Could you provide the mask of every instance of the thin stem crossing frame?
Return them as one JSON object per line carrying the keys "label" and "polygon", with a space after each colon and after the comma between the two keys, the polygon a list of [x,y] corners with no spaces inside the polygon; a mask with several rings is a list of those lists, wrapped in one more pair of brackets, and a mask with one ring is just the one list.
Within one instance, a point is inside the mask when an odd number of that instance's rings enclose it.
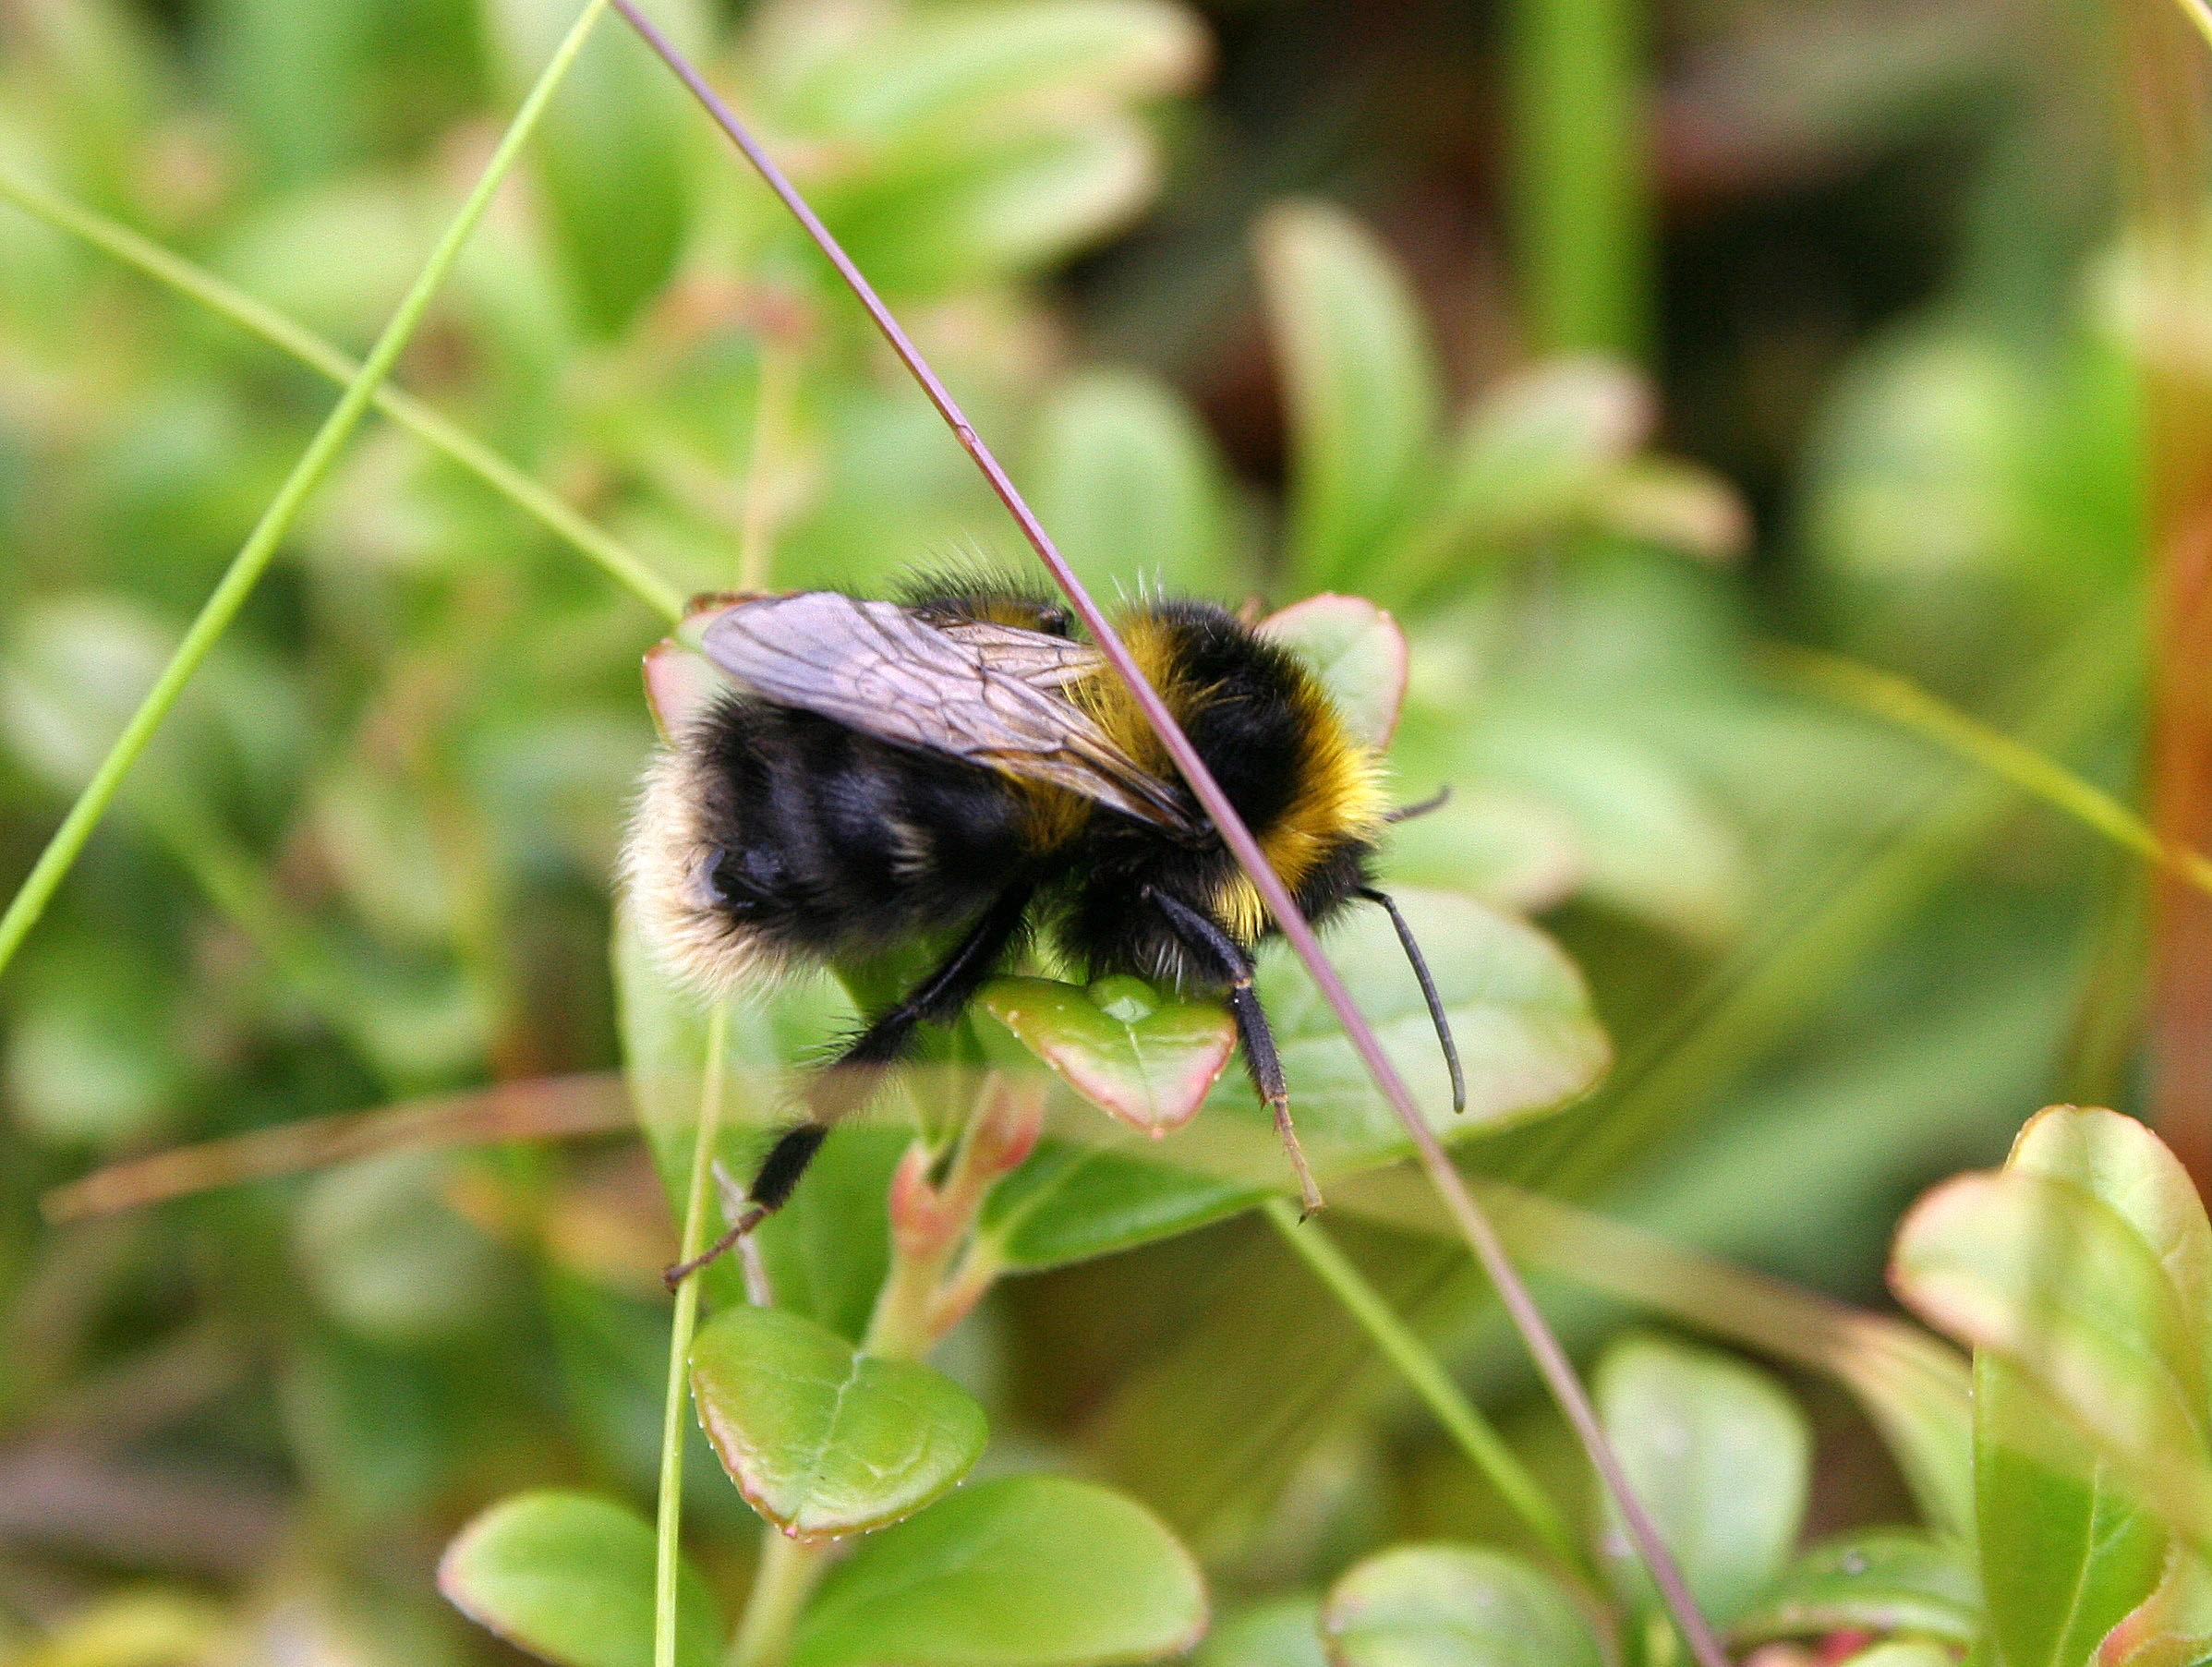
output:
{"label": "thin stem crossing frame", "polygon": [[1108,619],[1070,567],[990,450],[867,280],[786,176],[699,71],[631,0],[610,0],[615,8],[689,90],[829,261],[984,476],[1136,703],[1345,1031],[1364,1067],[1402,1123],[1432,1183],[1501,1299],[1540,1372],[1573,1427],[1699,1667],[1728,1667],[1727,1658],[1626,1479],[1571,1363],[1507,1257],[1499,1236],[1451,1162],[1292,898],[1235,808]]}

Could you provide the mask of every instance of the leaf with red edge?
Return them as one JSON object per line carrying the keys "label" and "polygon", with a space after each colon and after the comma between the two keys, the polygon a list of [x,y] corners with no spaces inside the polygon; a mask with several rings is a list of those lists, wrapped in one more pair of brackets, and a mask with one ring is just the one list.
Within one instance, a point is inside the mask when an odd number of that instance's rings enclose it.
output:
{"label": "leaf with red edge", "polygon": [[1283,609],[1263,621],[1258,630],[1291,648],[1318,677],[1356,739],[1380,751],[1386,748],[1396,727],[1408,687],[1408,652],[1405,635],[1390,613],[1362,598],[1322,593]]}
{"label": "leaf with red edge", "polygon": [[691,1354],[691,1380],[702,1423],[725,1468],[753,1507],[795,1539],[822,1539],[877,1528],[911,1515],[954,1487],[981,1456],[986,1437],[985,1415],[970,1395],[952,1381],[918,1362],[871,1358],[820,1324],[778,1310],[741,1306],[720,1312],[699,1333]]}
{"label": "leaf with red edge", "polygon": [[1138,979],[1113,975],[1083,987],[1036,977],[997,979],[983,991],[981,1005],[1084,1098],[1117,1118],[1157,1138],[1189,1122],[1228,1060],[1235,1040],[1231,1016],[1218,1005],[1165,999]]}

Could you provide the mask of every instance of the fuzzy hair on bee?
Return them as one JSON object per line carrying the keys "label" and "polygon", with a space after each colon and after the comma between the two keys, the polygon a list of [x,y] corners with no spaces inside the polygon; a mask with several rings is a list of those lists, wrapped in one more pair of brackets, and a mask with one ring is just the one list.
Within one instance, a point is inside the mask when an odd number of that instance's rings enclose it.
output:
{"label": "fuzzy hair on bee", "polygon": [[[1273,1112],[1310,1209],[1321,1199],[1296,1140],[1283,1072],[1253,982],[1252,952],[1271,929],[1259,895],[1184,787],[1130,693],[1056,604],[1001,581],[960,576],[918,582],[895,602],[827,590],[740,599],[708,622],[700,645],[731,684],[663,749],[646,774],[623,857],[629,907],[647,943],[682,981],[719,997],[805,968],[859,961],[915,940],[950,942],[937,964],[809,1078],[799,1116],[772,1146],[718,1251],[785,1202],[832,1125],[865,1100],[881,1071],[908,1054],[919,1026],[951,1021],[1033,936],[1090,978],[1118,972],[1228,1001],[1255,1089]],[[1293,652],[1211,602],[1140,596],[1121,606],[1115,625],[1309,919],[1319,924],[1359,900],[1386,907],[1419,975],[1458,1092],[1459,1071],[1443,1011],[1403,917],[1372,881],[1376,842],[1392,819],[1380,756],[1351,732],[1319,681]]]}

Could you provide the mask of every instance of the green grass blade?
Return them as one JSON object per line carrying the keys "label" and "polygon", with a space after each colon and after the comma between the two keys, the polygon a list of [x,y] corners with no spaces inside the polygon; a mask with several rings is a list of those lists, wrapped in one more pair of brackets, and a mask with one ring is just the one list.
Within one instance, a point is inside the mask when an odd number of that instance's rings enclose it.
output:
{"label": "green grass blade", "polygon": [[[680,1282],[675,1296],[664,1407],[656,1528],[654,1667],[674,1667],[677,1636],[683,1426],[688,1359],[698,1310],[700,1281],[695,1274]],[[723,1095],[727,1005],[719,999],[708,1013],[700,1107],[680,1240],[680,1261],[688,1262],[699,1254],[705,1242],[705,1208]]]}
{"label": "green grass blade", "polygon": [[2212,894],[2212,859],[2162,840],[2144,820],[2109,794],[2065,768],[2045,754],[1975,719],[1903,678],[1848,658],[1816,650],[1777,646],[1766,652],[1786,675],[1808,688],[1894,723],[2000,778],[2207,894]]}
{"label": "green grass blade", "polygon": [[368,356],[203,605],[175,652],[47,845],[0,921],[0,970],[4,972],[115,798],[121,784],[187,684],[236,615],[369,406],[493,196],[610,0],[589,0],[510,125],[483,173]]}
{"label": "green grass blade", "polygon": [[[0,170],[0,197],[57,230],[73,235],[215,313],[344,387],[361,373],[361,365],[335,346],[218,277],[103,214]],[[684,598],[626,549],[558,497],[435,410],[399,389],[386,385],[377,387],[371,398],[378,409],[416,437],[475,475],[492,489],[569,543],[647,606],[671,622],[681,619]]]}
{"label": "green grass blade", "polygon": [[1572,1530],[1536,1481],[1421,1341],[1313,1220],[1302,1222],[1285,1199],[1268,1200],[1262,1207],[1271,1225],[1352,1316],[1434,1415],[1448,1434],[1547,1549],[1569,1567],[1586,1568],[1586,1557]]}

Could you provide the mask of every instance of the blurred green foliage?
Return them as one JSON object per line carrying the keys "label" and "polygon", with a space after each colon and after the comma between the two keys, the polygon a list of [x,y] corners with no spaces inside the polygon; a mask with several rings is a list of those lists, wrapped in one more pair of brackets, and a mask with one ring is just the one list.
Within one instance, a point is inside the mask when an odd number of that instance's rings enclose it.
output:
{"label": "blurred green foliage", "polygon": [[[1778,675],[1758,644],[1782,634],[1882,663],[2131,796],[2138,719],[2145,320],[2212,317],[2205,293],[2146,309],[2142,249],[2121,233],[2104,42],[2088,7],[1708,6],[1466,8],[1111,0],[656,2],[652,13],[712,69],[904,319],[1091,582],[1285,602],[1340,589],[1392,609],[1412,647],[1395,791],[1455,796],[1393,840],[1392,883],[1443,891],[1432,950],[1477,1011],[1536,1025],[1546,1067],[1607,1031],[1618,1068],[1584,1103],[1469,1139],[1468,1166],[1843,1296],[1870,1296],[1900,1208],[1937,1175],[1996,1159],[2029,1107],[2061,1097],[2133,1105],[2144,907],[2135,868],[2005,787]],[[468,1661],[495,1649],[433,1597],[438,1548],[495,1498],[558,1488],[521,1530],[617,1556],[654,1488],[673,1231],[635,1141],[414,1152],[61,1227],[40,1221],[39,1194],[108,1157],[498,1082],[526,1112],[538,1080],[697,1054],[688,1015],[617,1003],[608,892],[624,812],[653,737],[636,665],[668,622],[451,456],[372,418],[151,750],[0,992],[0,1661]],[[1138,1164],[1066,1122],[987,1216],[1011,1278],[936,1356],[993,1429],[985,1474],[1072,1468],[1118,1490],[991,1480],[875,1540],[826,1588],[803,1658],[873,1660],[883,1599],[931,1537],[1094,1511],[1155,1581],[1156,1623],[1117,1648],[1152,1653],[1190,1633],[1189,1546],[1215,1593],[1215,1663],[1374,1659],[1488,1602],[1518,1604],[1555,1661],[1596,1648],[1519,1525],[1401,1390],[1368,1339],[1251,1214],[1254,1111],[1236,1084]],[[796,234],[635,39],[603,28],[412,344],[395,379],[621,541],[680,594],[755,580],[877,590],[915,563],[1025,558],[974,471]],[[574,10],[564,0],[22,0],[0,10],[0,168],[137,230],[355,355],[375,339]],[[0,202],[0,871],[11,891],[332,401],[323,379],[144,274]],[[1970,1568],[1922,1534],[1797,1544],[1913,1510],[1861,1410],[1649,1335],[1610,1345],[1598,1382],[1624,1435],[1658,1402],[1752,1447],[1726,1483],[1638,1458],[1686,1524],[1734,1511],[1692,1579],[1744,1640],[1886,1627],[1959,1644],[1984,1614]],[[1641,1661],[1668,1650],[1486,1294],[1441,1232],[1350,1195],[1331,1230],[1599,1545]],[[884,1265],[895,1126],[844,1130],[763,1250],[786,1305],[857,1339]],[[685,1451],[690,1635],[744,1590],[756,1523],[696,1431]],[[2088,1525],[2116,1618],[2151,1592],[2165,1533],[2060,1471],[1994,1475]],[[851,1014],[826,984],[738,1015],[731,1055],[758,1092]],[[1612,1338],[1625,1295],[1566,1252],[1542,1294],[1578,1350]],[[1305,1012],[1317,1127],[1360,1094],[1286,966],[1267,967],[1290,1034]],[[2081,1660],[2024,1598],[1989,1589],[2004,1661]],[[1336,941],[1423,1035],[1387,936],[1361,923]],[[663,1165],[681,1165],[693,1083],[635,1089]],[[1559,99],[1495,135],[1503,89]],[[1586,1069],[1489,1107],[1551,1108]],[[2188,1572],[2158,1588],[2187,1635]]]}

